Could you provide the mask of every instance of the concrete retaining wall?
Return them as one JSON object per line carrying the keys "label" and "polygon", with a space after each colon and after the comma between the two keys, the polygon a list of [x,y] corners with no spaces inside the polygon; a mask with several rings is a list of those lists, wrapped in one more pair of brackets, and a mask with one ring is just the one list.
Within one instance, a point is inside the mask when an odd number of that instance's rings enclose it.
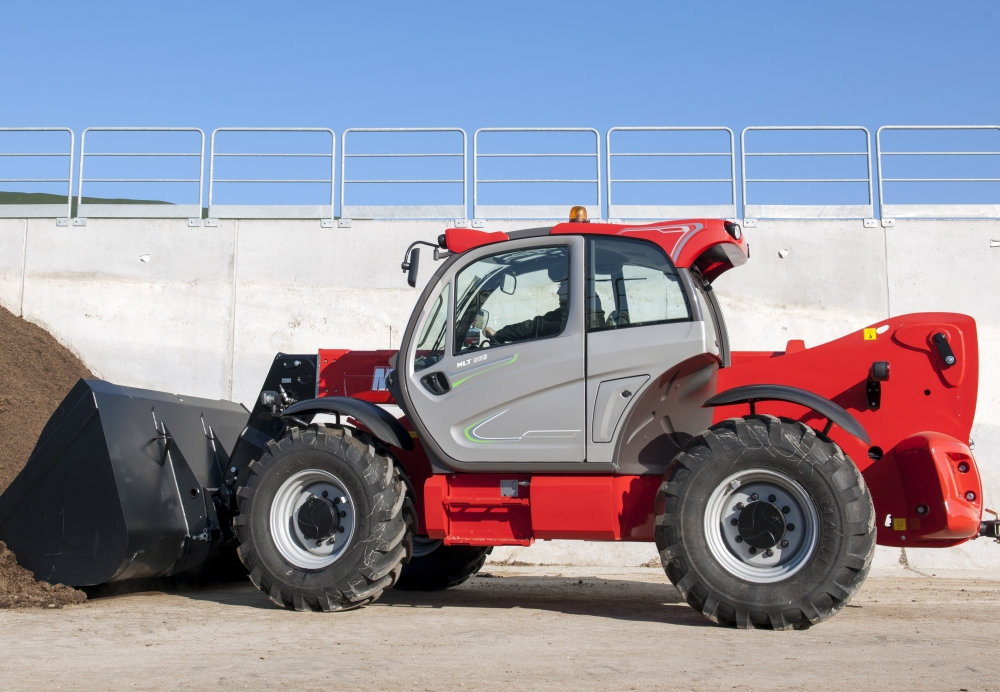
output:
{"label": "concrete retaining wall", "polygon": [[[275,352],[313,352],[320,347],[367,349],[396,347],[419,289],[408,288],[399,264],[410,241],[435,239],[446,224],[427,221],[354,221],[351,229],[321,229],[319,220],[220,221],[218,227],[189,228],[185,219],[91,219],[85,227],[57,227],[54,219],[0,219],[0,304],[49,330],[102,377],[121,384],[252,403]],[[813,346],[894,314],[933,310],[959,311],[974,316],[979,326],[981,373],[978,413],[973,433],[988,506],[1000,507],[1000,309],[1000,248],[991,247],[990,240],[1000,240],[1000,221],[897,221],[895,228],[864,228],[860,221],[762,221],[745,232],[751,247],[751,261],[717,281],[734,349],[780,349],[793,337]],[[656,556],[652,547],[552,542],[525,549],[497,550],[494,558],[540,562],[632,563]],[[1000,547],[981,540],[950,550],[908,550],[904,560],[917,569],[979,569],[1000,567]],[[543,222],[489,222],[487,230],[514,230]],[[898,565],[899,550],[880,552],[880,565]],[[434,271],[429,253],[423,253],[422,281]]]}

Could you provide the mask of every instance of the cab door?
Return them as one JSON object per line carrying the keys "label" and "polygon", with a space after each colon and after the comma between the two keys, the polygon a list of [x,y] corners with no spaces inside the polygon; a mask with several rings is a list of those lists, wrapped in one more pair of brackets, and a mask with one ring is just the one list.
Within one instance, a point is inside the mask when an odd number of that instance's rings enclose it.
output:
{"label": "cab door", "polygon": [[420,420],[444,453],[459,462],[583,462],[586,454],[586,390],[584,364],[583,238],[547,236],[483,247],[470,252],[441,278],[417,337],[407,358],[407,393]]}

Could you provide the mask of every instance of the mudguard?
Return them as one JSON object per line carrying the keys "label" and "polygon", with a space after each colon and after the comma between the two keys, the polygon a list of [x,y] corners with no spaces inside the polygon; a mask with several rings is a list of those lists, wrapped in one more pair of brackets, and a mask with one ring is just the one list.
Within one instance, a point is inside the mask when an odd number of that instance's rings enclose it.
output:
{"label": "mudguard", "polygon": [[282,412],[283,417],[294,416],[305,419],[320,413],[328,413],[344,415],[355,419],[371,432],[376,437],[386,443],[408,451],[414,448],[413,441],[409,434],[396,418],[375,404],[355,398],[334,396],[301,401],[291,405]]}
{"label": "mudguard", "polygon": [[845,431],[861,440],[867,444],[871,443],[868,434],[858,420],[842,407],[830,400],[809,391],[784,385],[760,384],[736,387],[711,397],[702,407],[708,407],[760,401],[786,401],[804,406],[818,413],[839,426]]}

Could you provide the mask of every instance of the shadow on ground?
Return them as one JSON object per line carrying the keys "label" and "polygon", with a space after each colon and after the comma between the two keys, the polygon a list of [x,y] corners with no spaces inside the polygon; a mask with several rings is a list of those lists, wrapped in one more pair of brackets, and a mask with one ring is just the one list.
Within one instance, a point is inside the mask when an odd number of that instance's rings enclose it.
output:
{"label": "shadow on ground", "polygon": [[[428,592],[387,590],[377,602],[367,608],[403,608],[508,610],[515,609],[536,610],[628,621],[700,626],[711,626],[704,618],[684,603],[674,587],[665,583],[602,577],[511,575],[496,575],[484,572],[458,587],[442,591]],[[94,605],[119,597],[159,593],[178,595],[193,600],[211,602],[230,607],[281,610],[244,578],[238,581],[207,583],[173,579],[139,580],[88,589],[88,595]]]}

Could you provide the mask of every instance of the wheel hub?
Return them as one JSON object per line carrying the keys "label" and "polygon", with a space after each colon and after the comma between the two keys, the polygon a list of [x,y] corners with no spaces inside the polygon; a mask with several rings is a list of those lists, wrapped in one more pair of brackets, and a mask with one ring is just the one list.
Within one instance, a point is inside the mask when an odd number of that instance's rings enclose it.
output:
{"label": "wheel hub", "polygon": [[282,556],[297,568],[309,570],[323,569],[341,557],[349,546],[358,520],[357,511],[352,496],[344,482],[329,472],[317,469],[310,469],[293,474],[280,486],[272,502],[270,516],[271,537]]}
{"label": "wheel hub", "polygon": [[297,516],[297,521],[299,529],[305,538],[314,541],[324,541],[336,533],[340,525],[340,512],[329,499],[312,495],[299,509]]}
{"label": "wheel hub", "polygon": [[772,548],[780,542],[785,533],[786,526],[781,510],[769,502],[763,501],[754,501],[744,507],[739,513],[737,526],[738,532],[745,544],[758,550],[764,550]]}
{"label": "wheel hub", "polygon": [[752,583],[773,583],[787,579],[804,567],[817,550],[819,533],[819,515],[813,500],[800,484],[786,474],[775,470],[752,468],[737,472],[724,479],[711,494],[706,505],[704,528],[708,548],[721,567],[734,576]]}

